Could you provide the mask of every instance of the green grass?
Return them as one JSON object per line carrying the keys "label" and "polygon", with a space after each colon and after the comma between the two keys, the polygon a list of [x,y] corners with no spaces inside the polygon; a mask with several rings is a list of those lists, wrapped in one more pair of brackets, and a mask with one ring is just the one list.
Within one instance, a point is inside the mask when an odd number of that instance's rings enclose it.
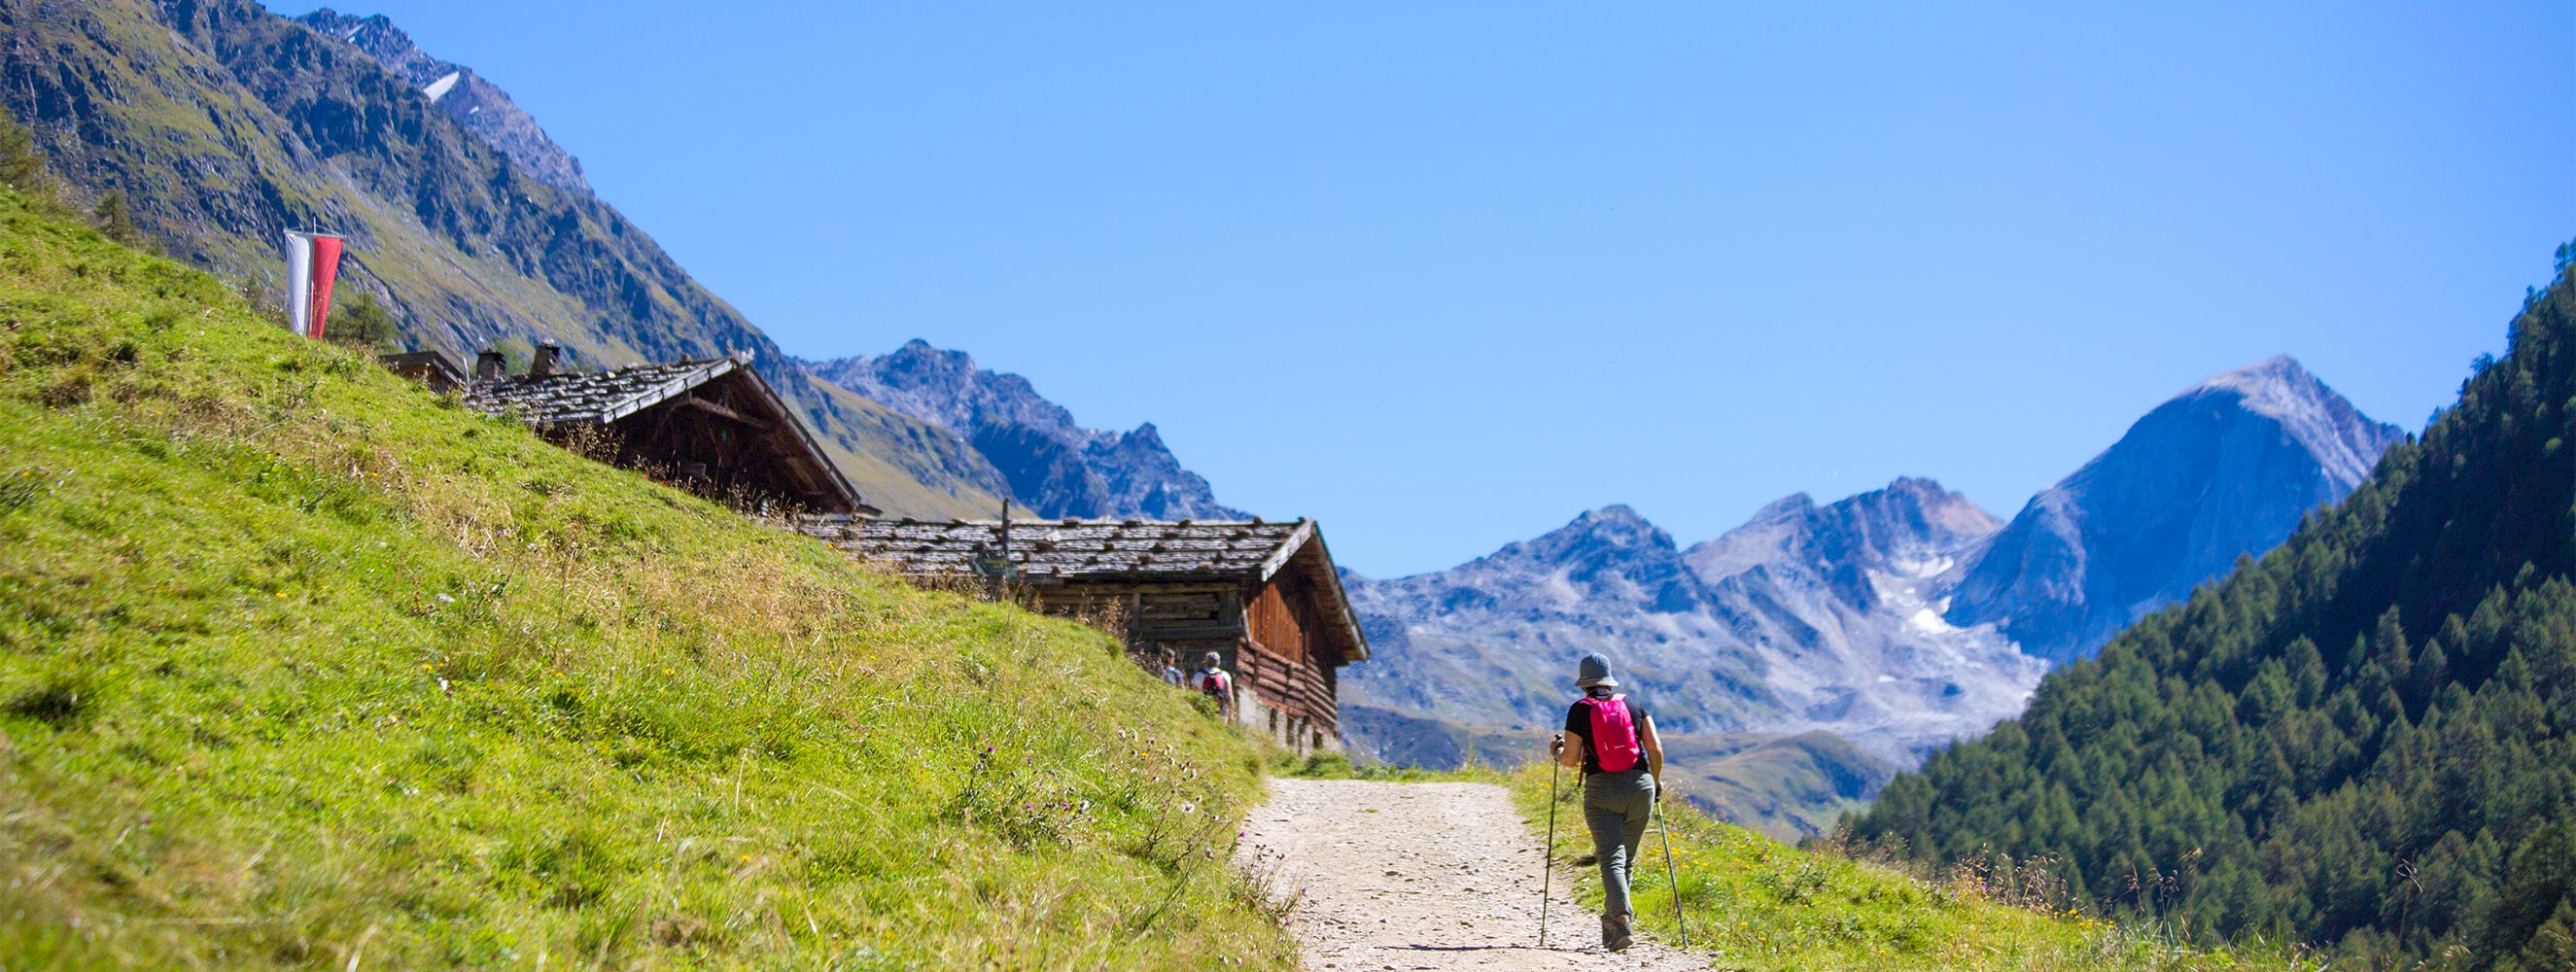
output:
{"label": "green grass", "polygon": [[[2181,947],[2163,928],[2119,926],[2080,914],[2054,902],[2045,874],[1961,871],[1937,881],[1828,850],[1803,850],[1706,817],[1684,805],[1668,802],[1672,855],[1693,948],[1710,953],[1715,968],[1753,972],[1898,972],[1944,970],[2039,972],[2295,972],[2302,966],[2271,949],[2211,951]],[[1677,942],[1673,887],[1657,835],[1650,831],[1634,883],[1634,902],[1641,928],[1666,942]],[[1560,790],[1554,856],[1566,868],[1592,850],[1581,823],[1580,786],[1570,781]],[[1536,828],[1546,826],[1550,777],[1544,767],[1523,767],[1510,781],[1520,809]],[[1584,867],[1576,895],[1597,910],[1601,897],[1594,869]]]}
{"label": "green grass", "polygon": [[162,967],[929,968],[1291,969],[1292,947],[1224,860],[1267,754],[1200,715],[1087,628],[909,588],[710,504],[584,460],[392,378],[361,357],[264,326],[215,278],[123,249],[0,194],[0,957],[6,968]]}
{"label": "green grass", "polygon": [[1478,764],[1451,769],[1438,770],[1406,765],[1377,764],[1359,765],[1339,753],[1316,753],[1301,760],[1283,752],[1274,758],[1273,770],[1276,775],[1306,779],[1365,780],[1400,782],[1473,782],[1502,783],[1508,779],[1504,771]]}

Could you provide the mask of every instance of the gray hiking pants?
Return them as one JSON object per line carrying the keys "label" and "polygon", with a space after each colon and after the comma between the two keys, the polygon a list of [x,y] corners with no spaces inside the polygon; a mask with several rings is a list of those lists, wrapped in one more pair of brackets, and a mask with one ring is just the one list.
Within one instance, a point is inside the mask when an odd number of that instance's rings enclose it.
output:
{"label": "gray hiking pants", "polygon": [[1605,896],[1603,915],[1605,922],[1615,919],[1625,922],[1634,917],[1629,898],[1631,872],[1648,825],[1656,794],[1654,780],[1643,767],[1624,772],[1588,774],[1584,780],[1584,816],[1593,839]]}

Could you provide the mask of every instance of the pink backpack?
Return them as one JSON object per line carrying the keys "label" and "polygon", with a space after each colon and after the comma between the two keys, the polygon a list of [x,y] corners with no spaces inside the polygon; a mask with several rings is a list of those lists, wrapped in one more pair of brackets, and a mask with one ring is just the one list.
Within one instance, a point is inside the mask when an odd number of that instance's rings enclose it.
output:
{"label": "pink backpack", "polygon": [[1596,760],[1604,772],[1623,772],[1638,766],[1642,759],[1642,751],[1637,728],[1631,711],[1624,701],[1624,695],[1614,695],[1605,701],[1588,698],[1581,700],[1589,709],[1591,732],[1590,739]]}

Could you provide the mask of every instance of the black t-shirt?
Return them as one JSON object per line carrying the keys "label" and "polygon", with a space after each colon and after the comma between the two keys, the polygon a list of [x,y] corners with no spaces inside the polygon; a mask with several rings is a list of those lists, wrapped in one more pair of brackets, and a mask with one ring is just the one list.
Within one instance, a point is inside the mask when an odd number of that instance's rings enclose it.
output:
{"label": "black t-shirt", "polygon": [[[1604,771],[1598,760],[1598,748],[1589,746],[1592,728],[1590,712],[1585,702],[1578,701],[1570,705],[1563,729],[1569,735],[1583,738],[1588,743],[1582,769],[1586,775]],[[1647,765],[1643,753],[1643,732],[1648,719],[1647,709],[1634,696],[1623,699],[1629,710],[1632,723],[1636,728],[1640,758],[1635,770],[1644,771]]]}

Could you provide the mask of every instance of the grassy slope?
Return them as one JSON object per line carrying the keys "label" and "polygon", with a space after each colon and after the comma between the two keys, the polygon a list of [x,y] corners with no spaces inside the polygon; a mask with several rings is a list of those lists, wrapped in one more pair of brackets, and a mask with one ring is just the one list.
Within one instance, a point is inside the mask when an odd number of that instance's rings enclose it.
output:
{"label": "grassy slope", "polygon": [[[1826,851],[1801,850],[1667,803],[1673,834],[1671,847],[1694,948],[1714,954],[1716,968],[1760,972],[1899,972],[1943,970],[2053,972],[2218,972],[2232,970],[2296,972],[2293,961],[2242,952],[2208,952],[2180,948],[2156,929],[2116,927],[2049,904],[2043,876],[1962,872],[1937,883]],[[1674,901],[1658,836],[1650,831],[1636,881],[1640,926],[1665,941],[1676,940]],[[1567,868],[1592,849],[1582,826],[1579,787],[1569,781],[1561,792],[1553,854]],[[1546,826],[1550,775],[1536,764],[1522,768],[1510,781],[1523,813],[1537,828]],[[1577,892],[1593,909],[1599,907],[1599,886],[1585,867]],[[1566,926],[1581,934],[1589,925],[1578,920]],[[2042,878],[2037,894],[2025,879]]]}
{"label": "grassy slope", "polygon": [[972,484],[972,467],[984,461],[951,431],[900,414],[839,385],[817,378],[812,385],[826,396],[837,419],[832,435],[820,439],[866,500],[889,515],[929,519],[990,519],[999,516],[1000,499]]}
{"label": "grassy slope", "polygon": [[[99,0],[67,7],[41,0],[0,0],[0,40],[47,54],[60,68],[17,77],[9,98],[83,205],[113,187],[128,193],[143,229],[193,262],[283,292],[276,223],[336,228],[353,236],[342,270],[340,295],[379,290],[397,309],[407,347],[440,347],[464,358],[492,343],[520,348],[548,336],[592,361],[608,364],[753,351],[764,374],[795,404],[869,502],[896,514],[936,518],[989,514],[999,503],[976,485],[999,477],[955,435],[804,376],[734,309],[699,286],[643,233],[606,205],[527,179],[399,79],[383,74],[359,53],[236,0],[200,4],[202,17],[234,24],[174,32],[145,0]],[[341,125],[282,115],[217,56],[218,42],[256,45],[259,83],[308,86],[298,100],[344,107],[317,114]],[[424,199],[468,229],[424,223]]]}
{"label": "grassy slope", "polygon": [[1222,865],[1236,812],[1255,791],[1257,751],[1161,690],[1088,629],[901,587],[805,542],[543,444],[519,428],[449,407],[346,353],[261,326],[214,279],[37,217],[0,192],[0,946],[9,967],[490,966],[973,968],[1289,968],[1290,947]]}
{"label": "grassy slope", "polygon": [[[1665,743],[1673,791],[1729,821],[1777,839],[1793,840],[1829,832],[1844,813],[1865,809],[1863,797],[1891,778],[1895,769],[1828,732],[1794,734],[1731,733],[1667,734]],[[1542,755],[1545,730],[1419,718],[1383,708],[1343,704],[1343,723],[1378,745],[1372,755],[1386,764],[1443,768],[1487,766],[1510,770]]]}

